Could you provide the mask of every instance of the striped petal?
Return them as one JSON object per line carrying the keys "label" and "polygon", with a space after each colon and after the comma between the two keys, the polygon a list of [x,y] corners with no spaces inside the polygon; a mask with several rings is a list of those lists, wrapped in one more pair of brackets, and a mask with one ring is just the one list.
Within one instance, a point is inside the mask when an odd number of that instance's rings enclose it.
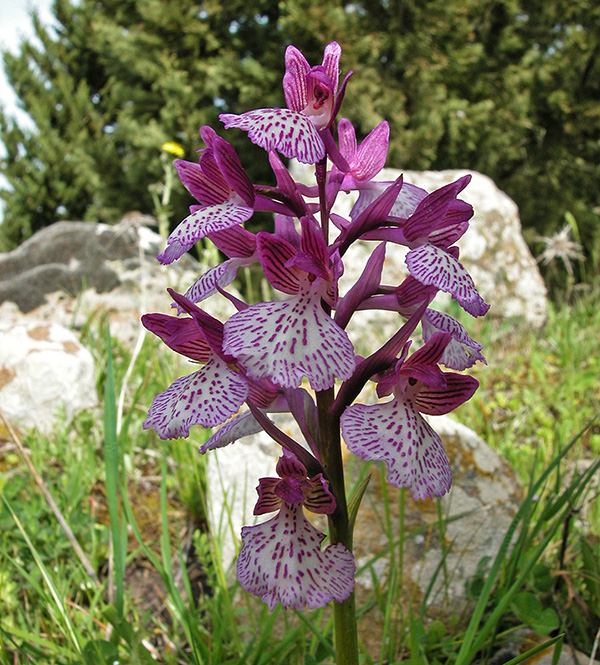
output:
{"label": "striped petal", "polygon": [[261,597],[271,611],[280,603],[285,607],[301,610],[307,606],[312,609],[324,606],[333,599],[340,603],[350,595],[354,587],[355,565],[353,555],[340,542],[321,550],[324,535],[309,523],[303,513],[301,506],[284,502],[279,513],[263,524],[242,527],[242,545],[237,564],[237,573],[241,586],[248,592]]}
{"label": "striped petal", "polygon": [[243,223],[252,217],[254,210],[243,203],[236,195],[220,204],[201,207],[184,219],[170,235],[167,240],[167,248],[156,257],[162,264],[169,264],[179,258],[193,246],[197,240],[205,237],[209,234]]}
{"label": "striped petal", "polygon": [[487,365],[485,358],[481,353],[482,345],[471,338],[462,325],[450,315],[431,309],[427,309],[422,320],[423,339],[426,343],[435,333],[441,331],[450,333],[452,338],[439,361],[450,369],[461,371],[474,365],[478,360]]}
{"label": "striped petal", "polygon": [[255,419],[250,411],[244,411],[224,423],[200,448],[199,452],[203,454],[210,450],[220,448],[236,441],[241,438],[255,434],[262,431],[262,428]]}
{"label": "striped petal", "polygon": [[472,279],[462,264],[447,252],[440,248],[429,244],[425,244],[411,250],[407,255],[405,260],[409,271],[415,278],[424,284],[435,287],[450,294],[465,310],[474,316],[482,316],[488,311],[489,305],[484,302],[475,287]]}
{"label": "striped petal", "polygon": [[343,380],[350,377],[355,367],[355,358],[352,344],[346,334],[322,309],[320,288],[312,288],[301,291],[298,295],[283,301],[258,303],[234,314],[224,326],[224,352],[233,355],[253,378],[268,378],[283,387],[294,388],[299,386],[304,376],[308,377],[314,390],[323,390],[332,386],[336,377]]}
{"label": "striped petal", "polygon": [[323,159],[325,155],[325,146],[316,127],[308,117],[298,112],[287,109],[259,109],[247,112],[240,115],[222,114],[218,117],[224,123],[226,128],[234,127],[248,132],[250,140],[267,151],[276,150],[288,158],[294,158],[303,163],[313,164]]}
{"label": "striped petal", "polygon": [[207,428],[221,424],[237,411],[248,395],[247,380],[241,375],[229,369],[226,363],[213,353],[206,365],[193,374],[179,378],[164,392],[158,395],[153,401],[146,419],[143,423],[143,429],[154,429],[161,439],[169,439],[189,436],[190,427],[197,424]]}
{"label": "striped petal", "polygon": [[179,353],[199,362],[207,362],[210,357],[211,350],[196,322],[191,318],[180,318],[158,313],[152,313],[141,316],[141,322],[145,327],[163,340],[170,348]]}
{"label": "striped petal", "polygon": [[237,259],[229,259],[209,269],[204,273],[200,277],[184,294],[186,298],[195,303],[200,302],[217,292],[217,285],[222,289],[229,285],[236,278],[238,268],[244,265],[248,265],[248,261]]}
{"label": "striped petal", "polygon": [[355,404],[345,410],[341,418],[342,434],[349,449],[358,456],[366,460],[384,461],[388,468],[387,480],[396,487],[409,487],[415,500],[442,496],[450,489],[452,477],[451,468],[440,438],[412,405],[399,399],[395,399],[383,404],[369,405]]}

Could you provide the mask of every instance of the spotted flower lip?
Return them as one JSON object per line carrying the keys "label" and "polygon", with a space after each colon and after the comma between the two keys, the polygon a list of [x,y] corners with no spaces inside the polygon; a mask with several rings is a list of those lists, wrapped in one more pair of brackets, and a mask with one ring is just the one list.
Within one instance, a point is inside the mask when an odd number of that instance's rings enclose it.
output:
{"label": "spotted flower lip", "polygon": [[452,336],[447,333],[435,333],[426,345],[404,360],[399,361],[392,373],[387,373],[379,394],[393,390],[393,400],[372,405],[353,404],[344,411],[341,418],[342,434],[349,449],[363,459],[384,461],[388,468],[388,481],[398,487],[409,487],[414,499],[443,496],[451,488],[452,472],[441,439],[421,414],[439,415],[447,413],[471,397],[478,385],[477,379],[465,375],[442,372],[437,365]]}
{"label": "spotted flower lip", "polygon": [[178,259],[194,245],[196,241],[211,234],[245,222],[253,215],[255,198],[253,185],[246,174],[233,147],[219,136],[210,128],[206,126],[201,129],[201,135],[207,146],[202,152],[199,163],[176,159],[174,163],[183,184],[199,202],[200,206],[190,206],[191,214],[182,221],[167,239],[167,248],[156,257],[161,263],[169,264]]}
{"label": "spotted flower lip", "polygon": [[352,553],[340,542],[321,550],[321,544],[326,536],[316,529],[305,517],[301,505],[284,501],[278,513],[268,521],[254,526],[246,526],[241,529],[242,544],[237,563],[237,576],[242,587],[248,592],[261,597],[272,612],[279,602],[285,607],[301,610],[308,607],[312,609],[322,607],[332,600],[341,602],[350,596],[354,587],[355,562]]}
{"label": "spotted flower lip", "polygon": [[297,388],[306,375],[315,391],[333,387],[336,378],[344,380],[350,377],[355,367],[354,349],[348,336],[323,309],[322,299],[333,303],[338,273],[330,261],[322,232],[313,220],[303,217],[300,247],[296,248],[291,242],[263,232],[258,234],[258,253],[265,273],[272,286],[292,296],[286,300],[257,303],[234,314],[225,325],[223,350],[236,358],[253,378],[267,378],[284,388]]}
{"label": "spotted flower lip", "polygon": [[164,391],[155,397],[143,425],[143,429],[154,429],[161,439],[168,439],[188,436],[191,425],[213,427],[222,423],[237,412],[250,393],[247,377],[229,368],[230,358],[221,350],[222,344],[223,328],[219,321],[200,310],[184,297],[170,290],[170,294],[181,308],[191,314],[191,318],[181,318],[156,315],[145,317],[142,322],[150,330],[162,338],[170,347],[192,359],[205,363],[200,369],[190,375],[179,378]]}

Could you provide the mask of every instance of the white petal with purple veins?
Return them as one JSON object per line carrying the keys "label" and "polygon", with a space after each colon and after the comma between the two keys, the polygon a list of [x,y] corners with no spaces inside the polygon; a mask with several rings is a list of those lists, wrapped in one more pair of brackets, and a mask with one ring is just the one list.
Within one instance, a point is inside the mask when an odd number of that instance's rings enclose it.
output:
{"label": "white petal with purple veins", "polygon": [[248,385],[245,377],[229,369],[226,363],[213,353],[206,365],[193,374],[179,378],[164,392],[156,396],[149,410],[148,416],[143,423],[143,429],[154,429],[161,439],[168,439],[188,436],[190,427],[197,424],[209,428],[224,422],[237,411],[248,395]]}
{"label": "white petal with purple veins", "polygon": [[325,146],[314,123],[306,116],[298,112],[287,109],[259,109],[247,112],[240,115],[223,114],[219,116],[226,128],[234,127],[247,131],[251,141],[268,151],[276,150],[288,158],[296,158],[303,163],[313,164],[321,160],[325,155]]}
{"label": "white petal with purple veins", "polygon": [[489,308],[477,291],[471,277],[459,261],[441,248],[428,244],[424,244],[411,250],[405,258],[406,264],[411,275],[424,284],[435,287],[443,291],[450,293],[465,310],[474,316],[483,316]]}
{"label": "white petal with purple veins", "polygon": [[247,221],[253,214],[253,208],[246,206],[238,196],[234,195],[233,197],[219,204],[204,207],[197,210],[183,220],[169,236],[167,240],[167,248],[157,257],[161,263],[166,264],[173,262],[191,248],[195,242],[211,233],[225,229]]}
{"label": "white petal with purple veins", "polygon": [[350,377],[355,367],[355,358],[352,344],[347,335],[322,309],[320,291],[315,289],[308,291],[301,291],[298,295],[283,301],[258,303],[234,314],[224,326],[223,352],[235,356],[253,378],[268,378],[283,387],[295,388],[299,386],[304,376],[308,377],[314,390],[323,390],[332,386],[336,378],[344,380]]}
{"label": "white petal with purple veins", "polygon": [[201,275],[199,279],[185,292],[185,297],[197,304],[217,292],[217,285],[221,288],[225,288],[234,280],[237,275],[238,266],[245,264],[238,259],[229,259],[211,268]]}
{"label": "white petal with purple veins", "polygon": [[485,358],[481,352],[482,345],[471,338],[462,325],[455,319],[449,315],[432,309],[427,309],[422,320],[423,339],[426,343],[435,333],[441,331],[448,332],[452,335],[452,339],[444,351],[440,362],[450,369],[463,370],[473,366],[478,360],[487,365]]}
{"label": "white petal with purple veins", "polygon": [[369,405],[355,404],[346,409],[341,418],[342,434],[349,449],[363,459],[383,461],[387,464],[388,469],[387,480],[397,487],[409,487],[414,500],[442,496],[450,489],[452,476],[451,469],[441,439],[410,403],[397,399],[383,404]]}
{"label": "white petal with purple veins", "polygon": [[353,555],[340,543],[327,547],[323,552],[320,545],[325,536],[309,523],[299,505],[288,504],[284,502],[281,511],[274,517],[260,525],[242,527],[242,545],[237,564],[237,573],[241,586],[248,592],[262,597],[272,611],[279,602],[285,607],[301,610],[307,606],[311,609],[324,606],[333,599],[341,603],[353,591],[355,566]]}

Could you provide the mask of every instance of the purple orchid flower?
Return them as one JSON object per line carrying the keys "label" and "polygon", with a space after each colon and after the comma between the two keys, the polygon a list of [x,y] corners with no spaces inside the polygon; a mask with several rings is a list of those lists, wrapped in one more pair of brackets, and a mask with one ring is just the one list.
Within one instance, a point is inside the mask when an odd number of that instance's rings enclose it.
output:
{"label": "purple orchid flower", "polygon": [[191,214],[182,221],[167,239],[167,247],[157,258],[161,263],[168,264],[179,258],[194,245],[196,241],[210,234],[245,222],[253,215],[255,198],[253,185],[243,169],[233,147],[206,125],[199,130],[207,147],[201,153],[199,164],[183,160],[174,160],[181,181],[201,205],[190,206]]}
{"label": "purple orchid flower", "polygon": [[[198,163],[175,161],[181,180],[199,202],[171,235],[159,258],[164,264],[176,260],[200,238],[208,237],[228,258],[207,271],[182,295],[169,291],[182,318],[153,313],[143,317],[143,324],[176,351],[201,366],[191,375],[182,377],[154,399],[143,427],[153,428],[162,439],[188,435],[191,425],[217,428],[199,451],[205,453],[262,430],[283,448],[276,478],[260,478],[255,514],[276,513],[267,522],[242,528],[242,546],[236,571],[244,589],[259,596],[273,609],[277,603],[297,609],[321,607],[335,599],[334,614],[344,636],[355,628],[339,605],[353,592],[355,565],[351,552],[352,530],[361,493],[348,504],[341,470],[340,429],[349,449],[363,459],[386,461],[390,483],[410,489],[415,499],[443,496],[451,487],[452,471],[441,440],[423,416],[445,414],[471,397],[479,383],[473,378],[440,368],[461,371],[484,359],[481,347],[452,316],[428,308],[439,290],[448,292],[473,316],[485,314],[487,307],[460,261],[456,243],[468,227],[473,208],[457,197],[468,183],[468,176],[430,193],[403,180],[375,182],[386,161],[390,127],[384,120],[358,145],[353,125],[344,117],[334,126],[350,73],[339,86],[340,47],[335,41],[326,46],[322,64],[312,67],[293,45],[286,50],[283,86],[287,109],[257,109],[240,115],[221,114],[225,126],[247,130],[250,140],[267,150],[277,186],[251,184],[232,146],[206,126],[200,132],[206,144]],[[406,319],[389,339],[364,357],[356,355],[346,329],[355,312],[364,309],[391,310]],[[284,294],[284,299],[248,304],[225,291],[241,267],[258,261],[271,287]],[[358,239],[377,242],[356,283],[345,292],[337,293],[349,247]],[[381,283],[388,242],[407,246],[408,275],[400,285]],[[217,293],[229,299],[238,311],[223,324],[194,305]],[[278,154],[315,165],[316,186],[295,182]],[[241,226],[258,210],[274,213],[274,232],[252,233]],[[340,190],[360,192],[348,219],[331,211]],[[332,545],[322,550],[324,535],[307,520],[303,509],[328,515]],[[291,413],[304,440],[295,440],[268,417],[277,412]],[[388,401],[368,405],[354,402],[369,381],[376,382],[378,398],[392,395]],[[409,356],[410,341],[420,322],[424,345]],[[340,230],[336,240],[329,242],[330,223]]]}
{"label": "purple orchid flower", "polygon": [[314,220],[304,216],[302,223],[301,251],[287,241],[264,232],[258,234],[259,257],[267,278],[275,288],[293,296],[287,300],[258,303],[234,314],[225,325],[223,350],[237,359],[253,378],[267,378],[285,388],[294,388],[299,386],[304,376],[308,377],[314,390],[323,390],[332,386],[336,379],[348,379],[356,367],[353,347],[347,335],[324,310],[321,301],[332,301],[335,297],[335,288],[339,271],[331,265],[322,232]]}
{"label": "purple orchid flower", "polygon": [[388,468],[387,480],[396,487],[409,487],[414,499],[443,496],[450,489],[452,473],[441,439],[420,414],[442,415],[449,412],[471,397],[478,385],[477,379],[465,375],[441,372],[437,364],[452,337],[446,333],[435,333],[426,345],[406,359],[407,347],[394,368],[381,381],[378,387],[379,396],[393,390],[394,397],[390,402],[374,405],[354,404],[345,410],[341,418],[342,433],[349,449],[363,459],[385,461]]}
{"label": "purple orchid flower", "polygon": [[353,555],[340,542],[321,550],[321,544],[325,536],[304,517],[303,506],[314,513],[329,514],[335,510],[336,503],[322,474],[308,479],[306,469],[290,452],[285,451],[277,465],[278,478],[261,478],[257,489],[259,498],[253,513],[257,515],[277,511],[277,515],[266,522],[242,528],[242,547],[238,558],[237,575],[241,585],[247,592],[260,596],[272,611],[278,602],[287,607],[298,609],[323,607],[332,600],[342,603],[353,591],[355,566]]}
{"label": "purple orchid flower", "polygon": [[[313,164],[322,160],[326,153],[324,132],[328,130],[342,101],[338,89],[341,48],[337,42],[326,45],[322,64],[311,68],[303,54],[294,46],[288,46],[285,56],[286,71],[283,81],[287,109],[270,108],[251,110],[240,115],[224,114],[219,116],[226,128],[238,128],[248,132],[249,139],[267,151],[276,150],[288,158],[297,158],[300,162]],[[340,90],[345,87],[346,78]]]}
{"label": "purple orchid flower", "polygon": [[184,297],[169,289],[171,295],[179,307],[191,314],[191,318],[181,318],[160,314],[149,314],[142,317],[143,325],[162,339],[170,348],[195,361],[205,363],[202,368],[192,374],[179,378],[165,391],[155,397],[143,425],[144,429],[153,428],[162,440],[188,436],[190,427],[197,424],[206,427],[213,427],[222,423],[237,412],[249,394],[248,380],[244,375],[231,369],[229,365],[234,359],[222,352],[223,325],[216,319],[200,310]]}

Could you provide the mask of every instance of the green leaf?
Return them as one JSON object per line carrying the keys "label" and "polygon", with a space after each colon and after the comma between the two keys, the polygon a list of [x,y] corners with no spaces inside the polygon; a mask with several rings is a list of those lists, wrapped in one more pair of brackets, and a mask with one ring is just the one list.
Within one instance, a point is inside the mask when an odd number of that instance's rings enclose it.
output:
{"label": "green leaf", "polygon": [[528,592],[516,593],[511,605],[516,614],[522,622],[529,626],[540,636],[544,636],[558,628],[560,624],[558,616],[553,608],[543,608],[542,603],[535,594]]}

